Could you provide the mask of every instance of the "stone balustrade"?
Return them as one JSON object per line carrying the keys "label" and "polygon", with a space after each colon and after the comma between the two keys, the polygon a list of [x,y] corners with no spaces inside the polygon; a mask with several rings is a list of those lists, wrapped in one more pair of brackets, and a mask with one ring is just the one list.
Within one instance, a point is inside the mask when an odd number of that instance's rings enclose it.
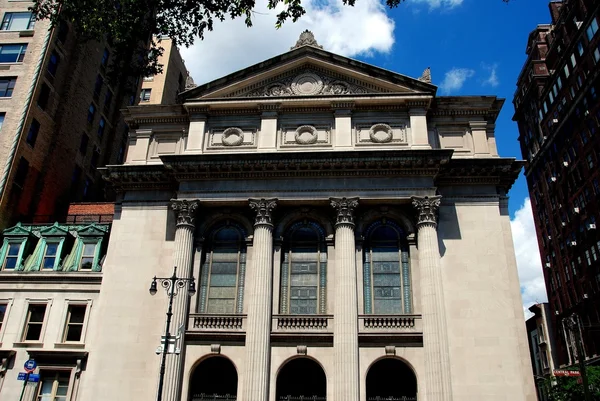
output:
{"label": "stone balustrade", "polygon": [[316,331],[323,332],[331,332],[333,328],[332,327],[333,315],[274,315],[272,327],[274,332],[312,332]]}
{"label": "stone balustrade", "polygon": [[422,332],[422,324],[421,315],[359,315],[359,332],[362,333],[378,332],[415,333]]}
{"label": "stone balustrade", "polygon": [[246,315],[236,314],[190,314],[189,318],[188,331],[193,332],[203,332],[226,331],[245,332],[245,327]]}

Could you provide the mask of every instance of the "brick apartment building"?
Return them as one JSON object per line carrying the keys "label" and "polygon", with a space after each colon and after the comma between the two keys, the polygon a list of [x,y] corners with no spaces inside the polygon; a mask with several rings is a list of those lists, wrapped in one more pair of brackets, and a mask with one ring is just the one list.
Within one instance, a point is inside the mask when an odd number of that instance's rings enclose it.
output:
{"label": "brick apartment building", "polygon": [[513,102],[516,112],[513,119],[518,122],[522,155],[527,161],[525,172],[529,189],[552,319],[553,335],[556,339],[559,366],[573,365],[577,360],[574,336],[565,328],[563,319],[575,313],[580,319],[586,360],[590,363],[598,363],[600,356],[600,250],[599,212],[600,178],[598,165],[600,161],[600,104],[598,97],[600,90],[599,69],[600,57],[600,2],[593,0],[567,0],[550,2],[551,23],[536,26],[527,40],[527,59],[519,77]]}
{"label": "brick apartment building", "polygon": [[[122,118],[120,110],[137,102],[141,79],[132,76],[113,85],[106,76],[113,58],[110,47],[103,43],[80,40],[66,23],[49,30],[49,21],[37,21],[28,9],[29,3],[0,0],[0,110],[0,228],[12,225],[18,221],[49,222],[62,219],[71,201],[96,201],[105,199],[103,182],[96,168],[123,162],[129,129]],[[168,56],[177,62],[164,68],[168,79],[162,80],[165,93],[179,93],[186,83],[179,84],[178,73],[187,78],[187,72],[176,49],[169,46]],[[164,94],[162,98],[170,100],[176,96]],[[177,77],[171,87],[172,75]]]}

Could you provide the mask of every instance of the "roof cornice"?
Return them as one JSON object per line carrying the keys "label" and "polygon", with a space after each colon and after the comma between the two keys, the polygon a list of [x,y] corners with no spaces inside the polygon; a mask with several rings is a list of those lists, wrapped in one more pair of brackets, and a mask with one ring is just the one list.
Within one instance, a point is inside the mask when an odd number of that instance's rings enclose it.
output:
{"label": "roof cornice", "polygon": [[453,151],[447,149],[439,150],[391,150],[385,151],[363,150],[358,151],[296,152],[229,154],[194,154],[161,156],[162,165],[135,165],[109,166],[103,169],[103,175],[118,191],[135,190],[177,190],[179,183],[185,181],[230,180],[259,180],[279,178],[362,177],[432,177],[437,185],[473,184],[478,185],[494,185],[503,187],[507,192],[517,178],[524,163],[511,158],[451,159]]}

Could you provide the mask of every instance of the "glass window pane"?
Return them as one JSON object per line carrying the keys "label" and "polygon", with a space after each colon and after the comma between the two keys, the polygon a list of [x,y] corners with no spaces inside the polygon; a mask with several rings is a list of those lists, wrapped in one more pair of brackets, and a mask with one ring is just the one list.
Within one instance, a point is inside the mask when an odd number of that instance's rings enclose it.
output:
{"label": "glass window pane", "polygon": [[375,287],[382,286],[400,286],[400,275],[398,274],[373,274],[373,284]]}
{"label": "glass window pane", "polygon": [[82,257],[81,262],[81,267],[79,267],[83,270],[91,270],[93,267],[94,258],[92,257]]}
{"label": "glass window pane", "polygon": [[83,255],[86,256],[91,256],[91,257],[95,256],[96,246],[96,244],[94,243],[86,243],[88,244],[84,244]]}
{"label": "glass window pane", "polygon": [[55,256],[57,251],[58,245],[59,244],[53,243],[48,243],[46,247],[46,256]]}
{"label": "glass window pane", "polygon": [[30,311],[29,318],[29,322],[39,322],[39,323],[43,322],[45,314],[46,309],[46,305],[30,305],[29,310]]}
{"label": "glass window pane", "polygon": [[237,275],[233,274],[228,275],[224,274],[214,274],[216,275],[211,275],[210,282],[210,286],[225,287],[230,286],[234,286],[236,285]]}
{"label": "glass window pane", "polygon": [[16,268],[17,262],[18,257],[7,256],[5,260],[4,270],[5,269],[12,269]]}
{"label": "glass window pane", "polygon": [[72,323],[83,323],[84,321],[87,306],[83,305],[73,305],[69,307],[70,311],[70,317],[69,322]]}
{"label": "glass window pane", "polygon": [[65,339],[66,341],[77,342],[81,340],[83,325],[69,325]]}
{"label": "glass window pane", "polygon": [[30,29],[29,24],[30,24],[31,14],[30,12],[20,12],[18,13],[10,13],[10,18],[11,18],[9,23],[8,30],[15,30],[17,31]]}
{"label": "glass window pane", "polygon": [[8,255],[15,256],[17,256],[19,252],[21,244],[19,243],[11,243],[13,244],[9,244],[8,253]]}
{"label": "glass window pane", "polygon": [[25,339],[27,341],[38,341],[40,338],[41,334],[42,324],[35,323],[30,323],[27,328],[27,331]]}
{"label": "glass window pane", "polygon": [[402,309],[401,308],[401,304],[400,300],[393,299],[389,300],[385,299],[374,299],[374,309],[375,314],[392,314],[401,313]]}

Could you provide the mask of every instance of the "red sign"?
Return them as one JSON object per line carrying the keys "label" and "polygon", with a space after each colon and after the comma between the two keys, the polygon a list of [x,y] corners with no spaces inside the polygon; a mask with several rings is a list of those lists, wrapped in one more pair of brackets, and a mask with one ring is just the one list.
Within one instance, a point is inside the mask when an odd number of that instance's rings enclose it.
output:
{"label": "red sign", "polygon": [[554,370],[554,376],[560,376],[573,377],[577,377],[581,376],[581,375],[580,371],[568,370]]}

